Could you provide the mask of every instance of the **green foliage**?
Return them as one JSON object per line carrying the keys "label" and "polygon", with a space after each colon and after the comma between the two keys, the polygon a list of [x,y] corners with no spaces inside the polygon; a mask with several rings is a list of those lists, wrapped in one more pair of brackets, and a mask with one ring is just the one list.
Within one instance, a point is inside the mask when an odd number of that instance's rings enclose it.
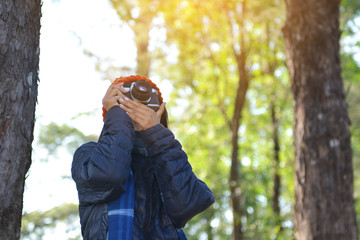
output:
{"label": "green foliage", "polygon": [[[209,239],[216,237],[223,239],[230,239],[232,218],[219,217],[229,210],[229,189],[228,185],[231,150],[231,133],[229,127],[234,109],[235,90],[237,89],[239,74],[235,52],[240,48],[247,47],[248,67],[252,83],[247,98],[246,109],[243,113],[239,142],[241,161],[241,181],[246,223],[245,235],[247,239],[289,239],[292,235],[292,222],[293,183],[292,112],[292,103],[289,91],[289,84],[282,47],[280,28],[283,18],[280,11],[284,6],[278,2],[268,2],[252,1],[247,8],[248,17],[245,22],[247,30],[245,45],[241,45],[237,40],[239,36],[241,8],[240,1],[209,1],[203,2],[191,1],[182,1],[178,4],[171,1],[163,11],[168,35],[168,42],[175,44],[179,52],[177,62],[172,66],[164,62],[162,66],[168,70],[161,71],[163,78],[172,79],[175,90],[171,97],[175,103],[170,105],[170,112],[176,122],[174,126],[194,168],[198,169],[200,177],[207,176],[206,181],[215,194],[218,207],[207,211],[214,211],[213,215],[200,216],[189,223],[186,229],[187,235],[195,239],[199,237],[201,232],[192,231],[192,228],[203,229]],[[273,145],[271,137],[270,102],[275,102],[280,124],[281,154],[280,173],[282,177],[281,202],[283,226],[277,226],[271,206],[273,162]],[[205,159],[207,166],[198,162],[201,157]],[[209,221],[212,231],[204,230],[209,228]],[[181,107],[186,108],[179,114]],[[219,219],[222,224],[215,224]]]}
{"label": "green foliage", "polygon": [[343,44],[341,59],[342,71],[342,75],[344,82],[344,86],[346,95],[346,99],[349,107],[348,109],[351,122],[351,138],[353,154],[354,184],[354,191],[355,205],[357,216],[358,229],[360,229],[360,173],[358,170],[360,166],[360,115],[358,110],[360,107],[360,99],[359,95],[360,91],[360,67],[359,62],[356,62],[353,54],[358,52],[360,44],[360,40],[353,37],[359,32],[359,24],[356,24],[356,21],[359,21],[360,11],[360,2],[353,0],[343,0],[341,3],[341,27],[343,30],[342,40]]}
{"label": "green foliage", "polygon": [[86,142],[93,141],[97,140],[98,136],[92,135],[86,135],[77,129],[66,124],[60,125],[55,124],[57,123],[51,123],[45,126],[41,126],[40,130],[39,141],[38,139],[39,145],[45,147],[50,154],[55,154],[57,149],[61,146],[65,146],[69,151],[69,152],[73,153],[77,147]]}
{"label": "green foliage", "polygon": [[356,33],[354,26],[356,26],[355,21],[359,18],[360,14],[360,2],[356,0],[342,0],[341,3],[340,14],[341,12],[341,27],[344,31],[346,35],[352,35]]}
{"label": "green foliage", "polygon": [[[60,222],[67,224],[66,232],[68,233],[78,229],[72,227],[73,223],[78,219],[78,205],[74,204],[65,204],[44,212],[36,211],[28,213],[24,213],[22,217],[21,240],[36,240],[41,239],[45,236],[46,232],[51,229],[55,229]],[[78,234],[68,240],[76,240],[81,239],[79,231]]]}
{"label": "green foliage", "polygon": [[358,110],[360,107],[360,81],[359,83],[360,75],[360,64],[355,61],[353,54],[341,54],[342,71],[342,75],[344,82],[346,93],[346,97],[349,107],[348,109],[351,122],[351,136],[353,155],[354,181],[354,192],[355,204],[357,215],[357,219],[358,229],[360,229],[360,176],[360,172],[356,170],[360,168],[360,113]]}

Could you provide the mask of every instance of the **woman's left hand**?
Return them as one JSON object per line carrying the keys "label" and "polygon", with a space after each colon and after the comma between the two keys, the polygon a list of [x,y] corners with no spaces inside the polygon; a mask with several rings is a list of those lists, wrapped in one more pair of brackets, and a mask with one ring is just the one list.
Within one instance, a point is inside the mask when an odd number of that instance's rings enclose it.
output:
{"label": "woman's left hand", "polygon": [[135,126],[135,130],[138,131],[145,130],[154,126],[160,123],[161,116],[163,113],[165,109],[165,103],[162,103],[160,107],[156,113],[153,109],[152,109],[142,104],[126,97],[124,99],[120,99],[120,106],[129,116],[137,126]]}

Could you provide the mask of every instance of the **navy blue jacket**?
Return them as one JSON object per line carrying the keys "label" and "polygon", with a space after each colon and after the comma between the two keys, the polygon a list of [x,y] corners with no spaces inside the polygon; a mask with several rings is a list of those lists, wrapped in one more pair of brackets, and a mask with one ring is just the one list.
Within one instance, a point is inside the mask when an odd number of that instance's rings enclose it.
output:
{"label": "navy blue jacket", "polygon": [[[135,132],[130,117],[119,107],[113,107],[107,112],[101,136],[98,142],[89,142],[78,148],[74,155],[72,167],[72,176],[78,189],[80,219],[83,238],[91,240],[106,240],[107,228],[107,204],[118,197],[125,191],[124,186],[131,168],[134,174],[135,186],[135,213],[133,239],[177,239],[176,228],[181,228],[193,217],[207,208],[215,201],[212,193],[203,181],[199,180],[194,174],[180,143],[174,137],[173,132],[159,124],[144,131]],[[134,144],[136,136],[142,139],[148,153],[147,157],[135,151]]]}

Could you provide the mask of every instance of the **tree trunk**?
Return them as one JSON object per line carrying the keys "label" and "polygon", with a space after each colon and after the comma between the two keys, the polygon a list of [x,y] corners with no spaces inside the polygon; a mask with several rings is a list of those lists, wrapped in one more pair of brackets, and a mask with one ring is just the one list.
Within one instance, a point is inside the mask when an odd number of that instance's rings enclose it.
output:
{"label": "tree trunk", "polygon": [[241,114],[245,101],[246,93],[248,89],[249,83],[247,72],[245,66],[245,51],[242,51],[239,57],[239,82],[236,97],[235,103],[234,114],[232,120],[231,128],[232,136],[232,153],[231,157],[230,182],[231,201],[233,210],[233,236],[234,240],[240,240],[244,239],[243,226],[242,220],[241,218],[244,214],[243,205],[243,201],[240,178],[240,166],[241,164],[239,160],[239,147],[238,143],[239,135],[238,133],[240,125],[241,119]]}
{"label": "tree trunk", "polygon": [[273,184],[274,182],[272,197],[272,205],[276,220],[276,224],[279,228],[279,232],[280,231],[282,230],[281,223],[280,207],[280,203],[279,199],[280,199],[281,177],[279,172],[280,168],[280,150],[278,124],[278,120],[276,116],[275,108],[275,104],[271,102],[271,107],[270,105],[271,111],[272,130],[272,138],[274,146],[273,149]]}
{"label": "tree trunk", "polygon": [[134,35],[135,39],[137,54],[136,60],[137,64],[136,73],[141,75],[148,76],[149,76],[150,72],[150,68],[151,58],[148,48],[150,39],[149,33],[150,29],[150,25],[152,21],[152,18],[147,19],[146,15],[141,15],[136,21],[135,25],[132,28],[134,32],[135,36]]}
{"label": "tree trunk", "polygon": [[0,5],[0,112],[0,219],[0,239],[12,240],[20,238],[20,233],[25,175],[30,167],[33,135],[35,108],[37,96],[39,57],[39,47],[41,4],[41,0],[25,1],[1,0]]}
{"label": "tree trunk", "polygon": [[[270,98],[270,109],[272,130],[273,152],[273,184],[272,199],[271,199],[273,211],[275,215],[275,220],[276,226],[279,230],[279,233],[282,229],[282,224],[280,204],[280,191],[281,187],[280,164],[280,160],[279,125],[279,121],[275,111],[277,99],[276,88],[273,88]],[[267,53],[266,52],[267,59],[267,68],[264,74],[272,75],[273,81],[278,81],[277,80],[274,74],[276,67],[277,62],[276,59],[276,47],[271,52],[271,28],[269,23],[266,23],[266,39]]]}
{"label": "tree trunk", "polygon": [[207,221],[206,225],[206,229],[204,230],[206,230],[207,240],[212,240],[214,239],[213,232],[213,227],[211,225],[211,219],[206,219]]}
{"label": "tree trunk", "polygon": [[295,116],[294,136],[295,140],[295,198],[295,225],[297,239],[319,239],[336,240],[341,239],[354,240],[358,239],[354,206],[352,156],[349,127],[350,123],[346,105],[340,66],[339,47],[340,32],[339,27],[339,10],[340,0],[320,0],[316,1],[304,0],[286,0],[287,8],[287,19],[283,30],[285,38],[287,61],[290,74],[293,95],[295,102],[294,112]]}
{"label": "tree trunk", "polygon": [[[153,20],[158,12],[153,9],[157,9],[156,5],[156,1],[142,2],[122,0],[110,0],[114,8],[122,21],[126,22],[133,31],[134,33],[134,39],[136,46],[137,51],[136,62],[137,64],[136,69],[136,73],[142,75],[149,77],[150,73],[151,57],[148,47],[149,46],[150,38],[149,33],[151,29]],[[134,16],[136,11],[139,11],[139,16]]]}
{"label": "tree trunk", "polygon": [[[241,4],[242,13],[241,16],[242,21],[237,22],[240,32],[239,39],[240,51],[236,50],[236,48],[233,44],[233,52],[237,63],[238,77],[238,83],[234,105],[235,105],[230,127],[232,135],[231,144],[232,148],[231,161],[229,185],[230,187],[230,194],[233,217],[233,240],[240,240],[245,239],[243,230],[244,226],[242,218],[244,215],[244,202],[241,185],[241,163],[239,157],[239,147],[238,143],[239,135],[239,128],[241,124],[241,117],[243,108],[245,103],[246,95],[249,85],[249,81],[248,72],[246,67],[247,51],[245,44],[246,28],[245,30],[244,24],[247,2],[244,0]],[[231,39],[235,37],[231,29]],[[232,30],[232,25],[230,22],[230,24]]]}
{"label": "tree trunk", "polygon": [[148,45],[149,47],[150,38],[149,33],[151,29],[151,25],[154,17],[154,14],[147,9],[140,8],[140,13],[139,17],[135,21],[135,25],[131,27],[134,32],[134,38],[136,46],[137,51],[137,55],[136,60],[137,64],[136,73],[145,76],[149,76],[150,72],[151,57],[149,52]]}

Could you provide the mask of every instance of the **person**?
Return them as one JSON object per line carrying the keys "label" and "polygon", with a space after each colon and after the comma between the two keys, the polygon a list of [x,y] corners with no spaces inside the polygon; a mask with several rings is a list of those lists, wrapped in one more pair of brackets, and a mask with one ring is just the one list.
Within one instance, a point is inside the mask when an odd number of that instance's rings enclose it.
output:
{"label": "person", "polygon": [[[74,154],[71,172],[78,191],[79,203],[79,211],[82,235],[85,240],[150,239],[186,239],[185,233],[181,230],[190,219],[210,206],[214,201],[214,197],[211,191],[204,182],[197,178],[180,143],[167,127],[167,112],[159,88],[149,79],[139,74],[117,78],[108,89],[103,99],[103,117],[104,125],[98,141],[86,143],[79,147]],[[145,79],[157,91],[160,104],[159,110],[155,111],[149,107],[126,96],[127,90],[122,86],[128,82],[134,82]]]}

